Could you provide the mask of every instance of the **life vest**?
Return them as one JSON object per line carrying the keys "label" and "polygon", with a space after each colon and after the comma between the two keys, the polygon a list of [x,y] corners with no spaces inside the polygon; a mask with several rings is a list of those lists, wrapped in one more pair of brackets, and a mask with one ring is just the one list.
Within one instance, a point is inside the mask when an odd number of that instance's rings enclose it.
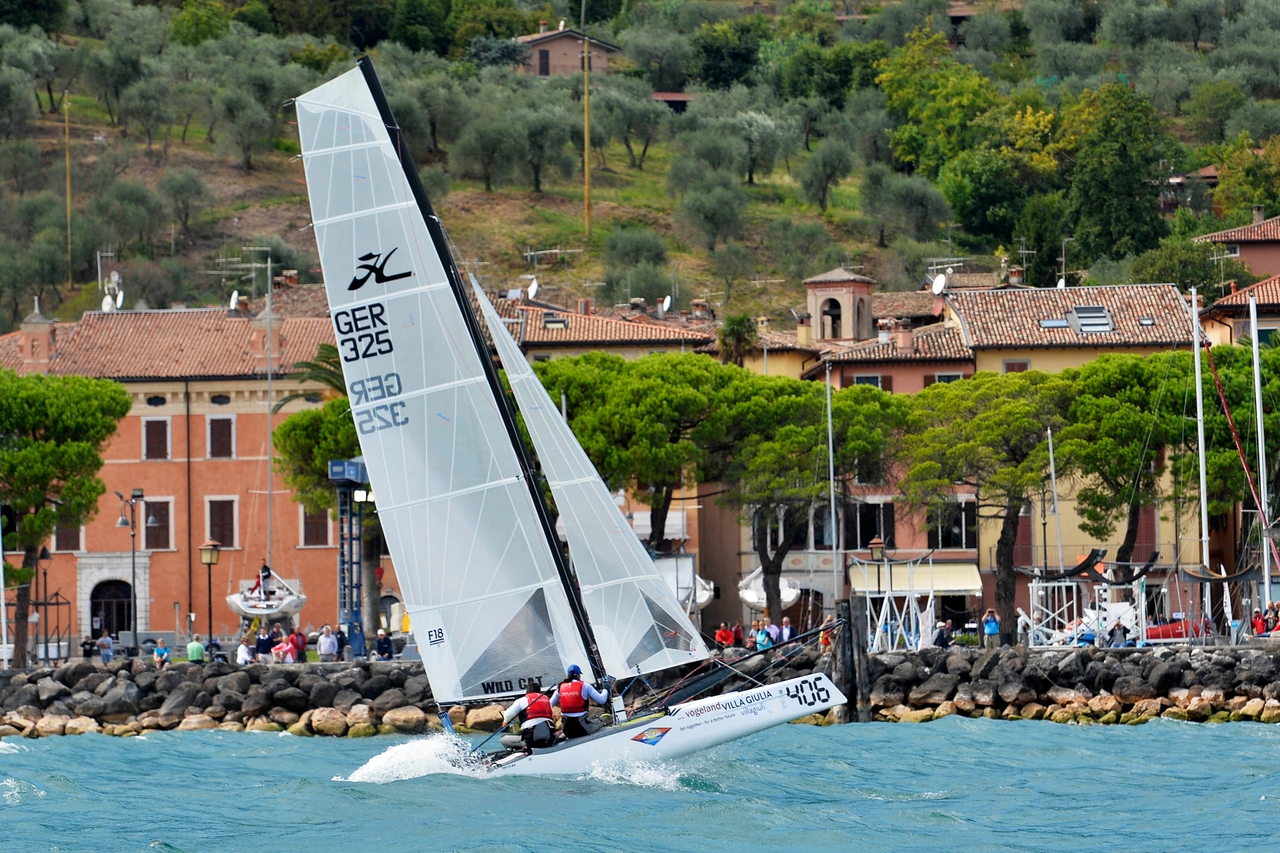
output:
{"label": "life vest", "polygon": [[583,695],[583,682],[579,680],[562,682],[559,687],[561,711],[565,714],[576,714],[585,713],[588,709],[588,701]]}
{"label": "life vest", "polygon": [[531,720],[544,719],[553,720],[552,707],[549,698],[541,693],[530,693],[525,696],[527,707],[520,715],[522,724]]}

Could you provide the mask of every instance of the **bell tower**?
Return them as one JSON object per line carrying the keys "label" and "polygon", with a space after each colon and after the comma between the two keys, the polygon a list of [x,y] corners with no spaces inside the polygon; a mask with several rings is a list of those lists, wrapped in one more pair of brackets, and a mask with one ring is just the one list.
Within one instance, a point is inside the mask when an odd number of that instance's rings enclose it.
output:
{"label": "bell tower", "polygon": [[870,339],[874,333],[871,303],[871,294],[876,282],[872,279],[851,273],[841,267],[805,280],[808,312],[812,319],[812,340],[855,341]]}

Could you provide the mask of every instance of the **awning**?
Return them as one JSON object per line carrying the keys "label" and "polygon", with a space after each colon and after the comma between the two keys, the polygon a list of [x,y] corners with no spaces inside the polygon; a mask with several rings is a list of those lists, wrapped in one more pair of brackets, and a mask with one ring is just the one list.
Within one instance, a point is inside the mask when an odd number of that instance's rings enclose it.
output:
{"label": "awning", "polygon": [[850,585],[855,594],[884,594],[890,592],[895,595],[921,594],[926,595],[932,592],[938,595],[980,595],[983,591],[977,563],[923,563],[913,567],[906,564],[897,564],[890,568],[856,563],[849,567]]}

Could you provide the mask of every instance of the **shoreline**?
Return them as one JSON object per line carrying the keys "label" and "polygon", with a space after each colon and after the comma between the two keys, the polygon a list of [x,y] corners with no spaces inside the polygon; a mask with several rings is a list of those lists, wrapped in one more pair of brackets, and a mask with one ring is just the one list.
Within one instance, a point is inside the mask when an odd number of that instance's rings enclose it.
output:
{"label": "shoreline", "polygon": [[[98,733],[126,738],[151,730],[285,731],[298,736],[365,737],[381,734],[417,734],[443,729],[421,662],[351,662],[237,666],[225,663],[174,663],[162,670],[141,659],[125,659],[103,666],[77,660],[59,667],[0,672],[0,739]],[[870,708],[873,721],[920,723],[955,715],[1008,720],[1044,720],[1068,724],[1141,724],[1158,717],[1193,722],[1280,722],[1280,653],[1257,647],[1166,647],[1135,649],[1071,648],[1047,652],[1008,647],[998,650],[951,648],[869,655]],[[459,734],[490,733],[501,727],[502,705],[456,706],[445,709]],[[771,671],[764,684],[831,668],[830,657],[805,649]],[[752,685],[752,677],[770,662],[758,657],[738,667],[743,676],[730,679],[716,692],[725,693]],[[796,720],[798,724],[828,725],[848,722],[850,708],[843,706]]]}

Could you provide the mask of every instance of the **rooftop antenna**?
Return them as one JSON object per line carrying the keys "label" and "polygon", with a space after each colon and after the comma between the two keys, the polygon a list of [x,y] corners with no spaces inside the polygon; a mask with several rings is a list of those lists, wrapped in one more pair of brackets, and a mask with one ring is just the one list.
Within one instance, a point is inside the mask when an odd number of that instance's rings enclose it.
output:
{"label": "rooftop antenna", "polygon": [[1027,257],[1037,254],[1035,250],[1026,249],[1026,237],[1020,237],[1020,247],[1018,250],[1022,267],[1025,270],[1027,266]]}
{"label": "rooftop antenna", "polygon": [[1062,252],[1059,259],[1062,265],[1061,272],[1061,277],[1058,286],[1060,288],[1065,288],[1065,282],[1067,274],[1067,244],[1074,241],[1074,237],[1064,237],[1062,240]]}

